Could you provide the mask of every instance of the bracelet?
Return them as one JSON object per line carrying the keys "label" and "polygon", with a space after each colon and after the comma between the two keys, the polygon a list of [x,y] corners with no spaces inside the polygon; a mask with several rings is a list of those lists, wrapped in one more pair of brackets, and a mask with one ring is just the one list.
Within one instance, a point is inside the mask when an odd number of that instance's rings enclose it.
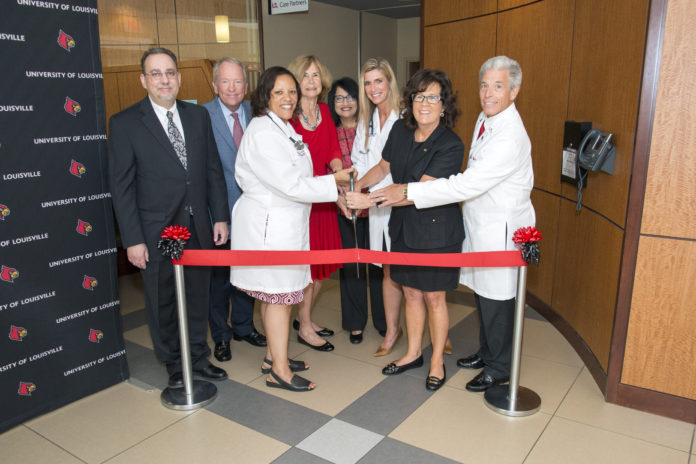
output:
{"label": "bracelet", "polygon": [[404,196],[407,200],[408,196],[408,184],[404,184],[403,193]]}

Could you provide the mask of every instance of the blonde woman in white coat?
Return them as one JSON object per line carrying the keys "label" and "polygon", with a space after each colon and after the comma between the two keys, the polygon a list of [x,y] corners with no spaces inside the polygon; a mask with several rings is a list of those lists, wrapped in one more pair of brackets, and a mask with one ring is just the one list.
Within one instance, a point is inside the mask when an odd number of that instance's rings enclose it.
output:
{"label": "blonde woman in white coat", "polygon": [[[293,75],[285,68],[273,67],[264,72],[252,97],[252,110],[254,117],[247,127],[238,152],[235,168],[235,178],[243,193],[233,208],[231,250],[309,250],[308,220],[312,202],[336,201],[337,195],[337,182],[348,183],[350,168],[331,175],[313,177],[311,154],[288,122],[295,112],[300,93],[299,86]],[[271,374],[266,381],[267,386],[297,391],[308,391],[315,387],[314,383],[293,373],[306,370],[309,366],[301,361],[290,360],[287,356],[290,306],[303,300],[303,290],[311,281],[309,265],[289,265],[285,266],[231,266],[231,283],[260,301],[261,314],[268,342],[266,355],[261,372]]]}
{"label": "blonde woman in white coat", "polygon": [[[353,166],[357,172],[358,181],[355,186],[355,191],[368,186],[372,191],[392,184],[391,174],[373,186],[363,185],[360,180],[369,170],[380,162],[383,148],[393,124],[399,119],[398,113],[401,100],[398,87],[394,73],[388,61],[382,58],[370,58],[364,64],[361,70],[359,86],[359,123],[351,155]],[[384,265],[383,298],[387,329],[382,342],[374,356],[388,355],[402,334],[399,324],[401,299],[403,295],[401,286],[392,281],[390,274],[390,265]],[[382,251],[384,245],[389,252],[391,246],[388,230],[388,224],[391,208],[382,208],[370,207],[369,224],[370,246],[372,250]]]}
{"label": "blonde woman in white coat", "polygon": [[[535,226],[535,213],[530,197],[534,182],[531,154],[531,143],[514,103],[521,86],[522,70],[516,61],[504,56],[488,59],[482,66],[479,73],[479,89],[482,111],[475,126],[467,168],[464,172],[449,178],[422,183],[409,183],[407,187],[407,199],[414,202],[417,208],[426,208],[463,200],[462,209],[466,236],[463,245],[463,252],[503,251],[516,249],[511,237],[519,227]],[[481,319],[481,346],[477,353],[457,361],[459,368],[484,369],[466,385],[467,390],[477,392],[484,391],[493,385],[506,382],[509,378],[514,310],[517,281],[517,268],[462,268],[459,282],[473,289]],[[375,199],[386,197],[385,206],[404,200],[404,185],[393,185],[371,194]]]}

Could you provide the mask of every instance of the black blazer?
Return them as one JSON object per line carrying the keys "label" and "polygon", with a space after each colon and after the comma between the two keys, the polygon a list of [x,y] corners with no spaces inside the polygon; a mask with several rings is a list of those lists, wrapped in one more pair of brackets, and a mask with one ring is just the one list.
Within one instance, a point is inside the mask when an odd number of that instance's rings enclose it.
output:
{"label": "black blazer", "polygon": [[[390,170],[394,184],[418,182],[424,174],[437,178],[447,177],[460,172],[465,147],[460,138],[452,131],[439,126],[416,150],[414,146],[414,132],[406,127],[402,119],[394,124],[382,153],[383,158],[390,163]],[[425,250],[450,246],[463,241],[464,237],[463,221],[460,206],[456,201],[450,204],[430,208],[418,209],[413,205],[392,208],[389,223],[389,233],[392,240],[402,235],[405,243],[409,248]]]}
{"label": "black blazer", "polygon": [[203,248],[213,248],[213,235],[209,216],[216,222],[229,222],[230,216],[227,201],[226,185],[207,110],[202,107],[177,100],[176,102],[183,129],[187,153],[187,170],[183,167],[152,107],[151,100],[147,97],[141,101],[112,116],[110,120],[109,147],[109,174],[112,199],[124,248],[141,243],[147,244],[152,260],[159,237],[165,227],[171,225],[183,225],[188,227],[190,223],[189,206],[193,210],[196,235]]}

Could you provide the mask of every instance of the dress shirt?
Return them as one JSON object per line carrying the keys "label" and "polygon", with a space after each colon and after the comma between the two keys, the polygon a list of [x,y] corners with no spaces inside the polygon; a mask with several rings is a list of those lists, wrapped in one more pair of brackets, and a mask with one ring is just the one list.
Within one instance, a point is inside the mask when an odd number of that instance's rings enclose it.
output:
{"label": "dress shirt", "polygon": [[148,96],[153,107],[155,114],[160,122],[165,132],[168,133],[168,121],[167,112],[170,111],[173,113],[173,119],[174,123],[177,127],[185,143],[185,136],[181,120],[178,112],[176,103],[170,108],[166,108],[161,106],[157,104]]}

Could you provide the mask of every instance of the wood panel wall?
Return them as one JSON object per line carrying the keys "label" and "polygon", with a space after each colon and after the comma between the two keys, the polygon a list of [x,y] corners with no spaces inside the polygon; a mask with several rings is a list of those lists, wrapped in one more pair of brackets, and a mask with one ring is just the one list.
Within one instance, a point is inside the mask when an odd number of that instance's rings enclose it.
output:
{"label": "wood panel wall", "polygon": [[[696,3],[689,0],[669,0],[673,8],[670,72],[660,77],[663,112],[657,111],[640,242],[628,247],[637,259],[633,303],[622,308],[621,320],[630,311],[628,334],[614,327],[620,279],[633,283],[632,258],[624,256],[627,217],[643,204],[629,197],[636,140],[651,140],[637,133],[646,52],[646,46],[650,8],[666,8],[667,1],[633,0],[507,0],[471,2],[467,1],[423,0],[424,63],[457,76],[459,93],[472,99],[461,103],[464,115],[460,133],[467,142],[480,106],[462,84],[474,87],[483,52],[469,43],[485,43],[488,52],[491,39],[471,36],[491,30],[490,19],[495,18],[493,55],[504,54],[519,60],[525,75],[517,104],[532,141],[536,184],[532,196],[543,237],[541,266],[530,268],[528,287],[531,296],[572,341],[602,389],[606,388],[612,350],[626,341],[622,383],[655,392],[631,403],[613,388],[611,400],[687,420],[696,421],[664,399],[671,394],[694,400],[696,389],[696,313],[692,310],[696,289],[689,281],[696,270],[696,212],[691,205],[696,198],[696,168],[688,149],[696,143],[692,108],[694,99],[694,28],[688,20],[696,15]],[[593,121],[593,127],[614,133],[617,151],[614,175],[591,172],[580,212],[576,211],[577,187],[559,181],[564,120]],[[691,372],[678,380],[664,375],[665,370],[682,373],[685,368]],[[696,411],[694,404],[687,404],[687,411]],[[622,265],[632,274],[622,276]],[[661,312],[660,305],[667,306],[671,311]],[[442,46],[449,39],[456,46]]]}
{"label": "wood panel wall", "polygon": [[[696,291],[693,281],[696,274],[696,215],[693,205],[696,200],[696,165],[691,154],[696,140],[696,116],[693,112],[693,103],[696,96],[696,84],[692,77],[696,71],[693,18],[696,14],[696,4],[689,0],[670,0],[668,4],[655,111],[638,252],[621,379],[622,383],[696,400],[696,312],[694,306]],[[696,421],[696,403],[692,401],[689,420]],[[672,371],[679,375],[665,375]]]}

